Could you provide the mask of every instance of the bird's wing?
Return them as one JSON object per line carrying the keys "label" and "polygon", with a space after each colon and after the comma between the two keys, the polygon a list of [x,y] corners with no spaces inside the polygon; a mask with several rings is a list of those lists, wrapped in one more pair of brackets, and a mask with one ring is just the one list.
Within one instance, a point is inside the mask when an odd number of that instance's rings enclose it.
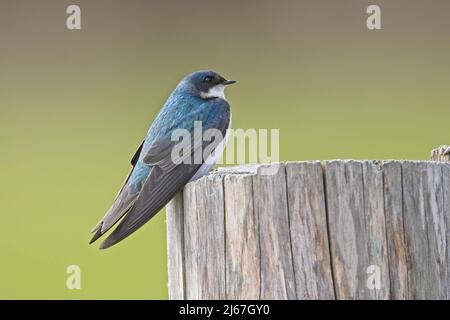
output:
{"label": "bird's wing", "polygon": [[111,228],[129,209],[137,198],[138,193],[130,195],[127,189],[129,179],[133,171],[142,151],[143,146],[145,141],[143,141],[136,151],[130,162],[132,167],[131,167],[130,171],[122,185],[118,193],[112,206],[98,224],[93,228],[91,232],[95,233],[93,237],[90,241],[91,244],[95,241]]}
{"label": "bird's wing", "polygon": [[[104,249],[109,247],[124,239],[139,228],[149,220],[167,204],[183,187],[199,169],[203,163],[194,163],[193,158],[197,147],[195,143],[190,145],[189,154],[192,162],[175,164],[172,160],[172,149],[174,146],[173,142],[166,139],[162,139],[153,143],[148,152],[144,157],[144,162],[152,166],[152,169],[137,199],[129,211],[125,216],[118,226],[99,247]],[[223,108],[224,111],[217,115],[210,116],[207,122],[207,126],[203,125],[203,131],[213,127],[219,130],[224,138],[229,125],[230,117],[229,104],[223,100],[215,102],[217,108]],[[202,150],[214,150],[214,148],[207,148],[213,143],[217,145],[221,141],[202,141]],[[209,155],[202,155],[205,158]]]}
{"label": "bird's wing", "polygon": [[138,160],[142,151],[143,146],[145,142],[145,140],[143,140],[143,141],[136,151],[130,162],[132,167],[131,168],[129,173],[123,183],[116,197],[116,199],[117,199],[123,190],[125,186],[126,186],[131,175],[132,174]]}
{"label": "bird's wing", "polygon": [[[168,138],[155,141],[143,158],[143,162],[153,167],[158,167],[164,171],[168,172],[175,168],[177,164],[179,164],[187,160],[192,157],[193,153],[201,147],[204,147],[203,144],[195,144],[195,141],[202,141],[203,134],[207,129],[203,128],[203,130],[187,131],[188,136],[180,141],[174,141]],[[176,144],[179,150],[189,150],[176,158],[176,162],[172,160],[172,154],[172,153]],[[213,141],[214,145],[220,142]],[[194,162],[191,158],[190,160],[190,164]]]}

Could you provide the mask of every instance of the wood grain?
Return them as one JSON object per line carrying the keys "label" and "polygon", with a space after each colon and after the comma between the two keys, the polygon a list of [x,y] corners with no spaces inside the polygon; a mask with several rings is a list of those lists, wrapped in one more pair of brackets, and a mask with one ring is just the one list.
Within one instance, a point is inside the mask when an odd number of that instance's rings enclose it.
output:
{"label": "wood grain", "polygon": [[442,161],[369,161],[339,160],[278,163],[267,165],[249,165],[222,169],[189,184],[167,207],[169,295],[172,299],[450,299],[450,163]]}
{"label": "wood grain", "polygon": [[223,177],[216,175],[210,175],[186,186],[184,193],[184,233],[185,237],[184,242],[185,255],[186,295],[187,299],[225,299],[225,241],[224,210]]}
{"label": "wood grain", "polygon": [[450,152],[448,152],[446,151],[448,150],[450,151],[450,147],[447,145],[443,145],[433,150],[432,150],[430,159],[433,161],[448,162],[450,162]]}
{"label": "wood grain", "polygon": [[410,295],[408,287],[407,252],[404,229],[403,204],[402,163],[395,161],[389,161],[383,164],[384,178],[384,205],[386,224],[386,232],[388,252],[390,283],[390,295],[391,299],[409,299]]}
{"label": "wood grain", "polygon": [[224,178],[225,199],[226,251],[226,293],[228,299],[259,299],[260,291],[260,261],[259,228],[258,217],[253,207],[253,190],[252,175],[229,175]]}
{"label": "wood grain", "polygon": [[166,213],[167,237],[167,242],[168,258],[168,280],[169,298],[172,300],[183,300],[185,296],[184,290],[185,286],[184,281],[184,269],[185,271],[184,262],[184,216],[183,193],[179,192],[167,206]]}
{"label": "wood grain", "polygon": [[429,162],[403,162],[404,221],[406,241],[408,250],[408,264],[410,269],[408,273],[408,281],[410,293],[413,299],[447,299],[447,268],[446,245],[447,239],[444,213],[449,211],[443,207],[444,203],[443,194],[444,190],[441,164]]}
{"label": "wood grain", "polygon": [[253,176],[254,209],[259,220],[259,231],[261,254],[261,286],[260,299],[297,299],[292,252],[287,199],[286,180],[284,164],[271,164],[275,170],[270,174],[260,174],[268,168],[258,168],[258,174]]}
{"label": "wood grain", "polygon": [[286,163],[286,174],[288,189],[288,196],[291,238],[296,280],[296,291],[299,299],[334,299],[334,292],[330,259],[329,242],[327,230],[325,193],[324,188],[322,167],[320,162]]}
{"label": "wood grain", "polygon": [[364,210],[363,175],[363,168],[361,162],[355,161],[328,161],[325,166],[326,170],[327,207],[333,269],[335,290],[337,299],[369,299],[371,296],[366,287],[366,271],[369,266],[369,261],[367,243],[367,236],[365,228],[366,224]]}

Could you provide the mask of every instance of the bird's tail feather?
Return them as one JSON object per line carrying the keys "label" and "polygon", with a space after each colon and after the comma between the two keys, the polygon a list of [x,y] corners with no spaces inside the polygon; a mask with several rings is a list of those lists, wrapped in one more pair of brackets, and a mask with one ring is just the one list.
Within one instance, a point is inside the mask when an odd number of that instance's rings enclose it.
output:
{"label": "bird's tail feather", "polygon": [[[119,221],[130,209],[136,200],[137,198],[137,194],[133,196],[128,196],[120,195],[116,200],[111,208],[105,215],[99,223],[92,229],[91,233],[95,233],[94,234],[89,243],[90,244],[94,243],[97,240]],[[127,193],[125,188],[121,193]]]}

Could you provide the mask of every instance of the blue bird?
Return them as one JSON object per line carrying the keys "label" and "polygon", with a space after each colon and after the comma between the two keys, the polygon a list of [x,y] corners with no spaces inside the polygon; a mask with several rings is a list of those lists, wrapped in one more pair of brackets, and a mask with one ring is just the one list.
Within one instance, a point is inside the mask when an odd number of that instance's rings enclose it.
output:
{"label": "blue bird", "polygon": [[[236,82],[232,80],[227,80],[215,72],[211,71],[197,71],[185,77],[177,86],[171,94],[149,129],[146,137],[131,160],[132,168],[110,209],[92,231],[94,235],[90,243],[94,242],[110,229],[123,217],[119,224],[100,246],[101,250],[107,248],[117,243],[127,237],[147,222],[166,205],[185,184],[207,174],[211,170],[223,151],[228,135],[231,122],[231,113],[230,106],[225,99],[224,90],[226,86]],[[176,129],[183,129],[191,138],[187,141],[192,143],[183,143],[184,150],[180,155],[181,159],[190,161],[174,161],[172,152],[179,142],[174,140],[172,136]],[[196,142],[199,137],[195,137],[195,125],[201,121],[201,134],[210,129],[215,129],[222,134],[214,141],[202,141],[208,139],[202,139],[200,145]],[[200,147],[204,151],[201,161],[192,160]]]}

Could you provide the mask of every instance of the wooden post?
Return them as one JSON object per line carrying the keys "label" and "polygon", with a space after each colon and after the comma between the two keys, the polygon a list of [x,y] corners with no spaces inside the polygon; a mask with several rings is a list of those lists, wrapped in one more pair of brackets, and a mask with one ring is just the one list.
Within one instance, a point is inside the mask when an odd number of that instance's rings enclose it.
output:
{"label": "wooden post", "polygon": [[431,151],[431,160],[434,161],[450,162],[450,147],[447,145],[443,145]]}
{"label": "wooden post", "polygon": [[[450,163],[430,161],[370,161],[336,160],[279,163],[267,165],[250,165],[220,169],[188,185],[167,205],[167,223],[169,266],[169,298],[174,299],[450,299]],[[448,160],[448,156],[433,150],[433,159]]]}

